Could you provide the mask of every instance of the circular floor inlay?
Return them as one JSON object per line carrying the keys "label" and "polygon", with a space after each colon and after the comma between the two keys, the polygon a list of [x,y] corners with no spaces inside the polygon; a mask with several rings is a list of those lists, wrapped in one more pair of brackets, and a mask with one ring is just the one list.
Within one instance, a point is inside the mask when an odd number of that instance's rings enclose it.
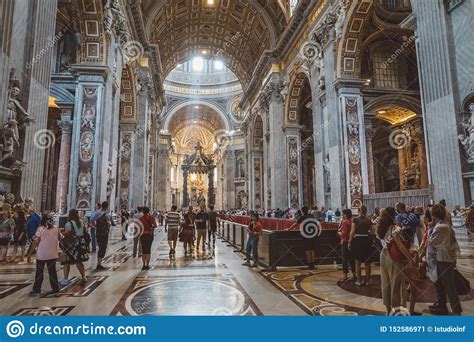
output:
{"label": "circular floor inlay", "polygon": [[186,279],[166,280],[154,283],[138,290],[128,297],[125,304],[127,311],[134,315],[189,315],[193,316],[200,315],[220,315],[224,312],[228,315],[236,315],[243,310],[245,302],[245,297],[239,290],[229,285],[218,282],[188,278]]}

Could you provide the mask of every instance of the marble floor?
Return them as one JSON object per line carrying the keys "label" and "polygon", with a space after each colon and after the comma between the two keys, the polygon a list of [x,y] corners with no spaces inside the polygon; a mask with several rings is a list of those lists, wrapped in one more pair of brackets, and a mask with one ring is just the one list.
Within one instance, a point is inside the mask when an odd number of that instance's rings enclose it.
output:
{"label": "marble floor", "polygon": [[[193,258],[185,258],[180,245],[174,259],[169,258],[165,232],[159,227],[152,247],[151,270],[141,272],[141,260],[132,256],[132,242],[120,240],[120,229],[115,230],[104,263],[108,270],[97,272],[93,269],[96,260],[93,253],[87,264],[88,283],[80,286],[77,269],[72,269],[73,282],[61,290],[61,296],[56,298],[28,297],[34,277],[34,264],[21,265],[13,264],[0,266],[0,315],[252,315],[384,315],[384,308],[381,301],[378,271],[376,266],[370,287],[361,289],[350,285],[337,285],[342,273],[337,266],[323,266],[314,271],[299,269],[281,269],[277,272],[266,272],[242,266],[242,257],[224,242],[218,239],[215,250],[197,255]],[[474,283],[474,244],[466,239],[461,239],[463,254],[458,266],[461,272]],[[474,315],[474,298],[473,294],[462,298],[464,314]],[[430,303],[433,292],[422,297],[424,302],[417,304],[417,311],[423,312]],[[46,276],[42,291],[49,291],[49,282]],[[62,279],[62,268],[57,275]]]}

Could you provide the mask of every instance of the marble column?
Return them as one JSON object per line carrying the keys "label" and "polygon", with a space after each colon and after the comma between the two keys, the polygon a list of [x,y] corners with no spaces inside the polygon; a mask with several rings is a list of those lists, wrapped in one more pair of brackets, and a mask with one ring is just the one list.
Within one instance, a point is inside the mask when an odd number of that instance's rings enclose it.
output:
{"label": "marble column", "polygon": [[231,150],[225,151],[225,168],[226,180],[225,178],[226,186],[226,195],[225,193],[226,201],[226,209],[233,209],[236,207],[235,188],[234,179],[235,181],[235,151]]}
{"label": "marble column", "polygon": [[372,140],[374,132],[372,128],[368,126],[367,125],[365,133],[366,137],[366,147],[367,151],[366,156],[367,160],[368,182],[368,191],[370,194],[375,193],[375,179],[374,164],[373,151]]}
{"label": "marble column", "polygon": [[208,174],[208,205],[215,205],[215,190],[214,181],[215,167],[213,166],[211,167],[209,167]]}
{"label": "marble column", "polygon": [[263,153],[262,164],[263,188],[263,192],[261,196],[261,206],[265,209],[270,208],[271,204],[271,197],[269,161],[269,144],[270,138],[269,125],[268,112],[264,111],[262,116],[263,124]]}
{"label": "marble column", "polygon": [[71,109],[64,110],[61,114],[61,120],[57,121],[60,128],[61,135],[59,161],[56,196],[56,209],[59,214],[66,214],[68,209],[67,200],[67,194],[69,178],[70,161],[71,153],[71,134],[72,130]]}
{"label": "marble column", "polygon": [[69,207],[89,212],[93,209],[96,202],[106,200],[101,195],[100,189],[106,188],[106,179],[101,175],[102,169],[102,158],[108,155],[110,146],[104,137],[102,130],[106,125],[107,119],[103,102],[105,89],[106,66],[97,66],[75,65],[74,69],[78,72],[78,82],[76,90],[76,102],[74,107],[73,132],[71,142],[71,164],[69,176],[69,184],[68,201]]}
{"label": "marble column", "polygon": [[420,72],[420,85],[422,90],[423,112],[423,118],[427,147],[427,154],[434,193],[434,200],[446,199],[449,209],[458,204],[464,205],[465,201],[460,149],[458,138],[458,125],[456,115],[456,102],[454,96],[455,90],[453,72],[456,67],[453,59],[450,55],[454,50],[450,45],[449,38],[448,14],[445,8],[445,0],[412,0],[412,5],[416,18],[417,54]]}
{"label": "marble column", "polygon": [[147,174],[147,157],[148,143],[147,139],[148,119],[148,96],[146,89],[142,89],[138,94],[137,99],[137,113],[138,117],[137,128],[134,135],[134,148],[133,150],[131,186],[133,190],[131,200],[132,207],[135,207],[145,205],[146,200]]}
{"label": "marble column", "polygon": [[279,208],[283,210],[288,207],[288,189],[286,185],[288,178],[288,169],[286,145],[286,139],[283,130],[285,123],[285,113],[282,99],[279,90],[278,85],[280,81],[280,74],[274,73],[269,81],[268,89],[263,91],[268,92],[269,100],[269,112],[268,110],[269,120],[270,136],[268,156],[268,165],[271,172],[270,180],[271,200],[271,209]]}
{"label": "marble column", "polygon": [[187,208],[189,205],[189,201],[188,184],[188,171],[187,169],[183,169],[183,208]]}
{"label": "marble column", "polygon": [[[169,173],[170,165],[168,149],[168,144],[161,144],[158,149],[156,154],[157,158],[156,161],[156,171],[157,175],[155,187],[156,198],[156,205],[157,209],[162,210],[170,210],[169,203],[168,195],[170,192],[170,186]],[[178,172],[182,172],[179,167]],[[182,204],[178,202],[178,205]]]}
{"label": "marble column", "polygon": [[284,128],[286,152],[285,155],[287,159],[287,176],[286,180],[287,194],[287,202],[285,206],[276,206],[281,209],[285,208],[300,209],[303,205],[302,177],[301,162],[301,126],[288,125]]}
{"label": "marble column", "polygon": [[250,183],[249,191],[249,209],[259,209],[264,206],[263,179],[263,169],[262,171],[263,163],[262,151],[251,151],[249,158],[250,163],[249,174],[249,185]]}
{"label": "marble column", "polygon": [[27,86],[24,81],[21,88],[29,91],[26,97],[28,102],[23,104],[26,110],[34,117],[35,121],[27,128],[22,146],[24,146],[24,150],[23,161],[27,163],[21,175],[20,194],[23,198],[32,197],[35,203],[41,204],[41,187],[43,179],[45,150],[36,147],[35,140],[39,138],[36,132],[47,129],[48,107],[48,101],[53,49],[45,49],[49,41],[54,38],[56,25],[57,0],[49,0],[35,7],[35,12],[29,14],[28,36],[25,41],[24,50],[20,52],[27,57],[26,63],[29,63],[38,52],[44,52],[41,58],[37,59],[25,73],[28,77],[29,84]]}

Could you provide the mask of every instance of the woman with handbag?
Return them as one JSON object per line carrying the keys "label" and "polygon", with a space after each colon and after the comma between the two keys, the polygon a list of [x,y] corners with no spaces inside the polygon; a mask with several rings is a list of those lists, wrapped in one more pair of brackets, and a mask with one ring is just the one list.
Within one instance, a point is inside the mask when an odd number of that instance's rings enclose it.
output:
{"label": "woman with handbag", "polygon": [[61,264],[64,265],[64,278],[60,283],[61,286],[66,286],[70,284],[69,276],[71,264],[76,266],[81,276],[80,285],[86,284],[87,280],[85,273],[85,268],[83,262],[88,260],[88,246],[84,238],[84,226],[82,221],[80,220],[78,211],[75,209],[71,209],[68,215],[68,219],[63,233],[64,237],[61,241],[63,252],[66,256],[66,260],[62,260]]}
{"label": "woman with handbag", "polygon": [[376,231],[382,246],[380,254],[380,268],[381,278],[382,298],[388,314],[395,308],[402,306],[406,306],[407,295],[403,270],[404,265],[403,258],[411,259],[411,254],[410,256],[402,254],[390,253],[390,249],[394,250],[397,245],[404,245],[401,240],[402,228],[395,225],[396,211],[394,207],[387,207],[384,210],[378,223]]}
{"label": "woman with handbag", "polygon": [[460,250],[452,225],[446,221],[446,209],[441,205],[437,204],[432,207],[431,214],[435,225],[430,234],[428,240],[428,245],[431,261],[430,265],[432,270],[434,262],[436,266],[436,272],[431,273],[434,281],[437,294],[437,302],[433,305],[429,307],[430,313],[438,315],[448,315],[449,313],[447,306],[447,298],[448,296],[452,312],[457,315],[461,314],[462,310],[455,284],[456,264],[457,257],[460,255]]}
{"label": "woman with handbag", "polygon": [[35,297],[41,295],[41,288],[43,280],[44,271],[44,267],[47,266],[50,283],[52,290],[46,294],[47,297],[57,297],[59,294],[59,288],[56,269],[56,262],[58,255],[59,229],[53,224],[53,217],[51,213],[46,213],[41,217],[41,222],[32,241],[33,248],[30,248],[27,255],[28,262],[30,262],[32,252],[37,248],[36,255],[36,271],[33,289],[30,293],[30,296]]}

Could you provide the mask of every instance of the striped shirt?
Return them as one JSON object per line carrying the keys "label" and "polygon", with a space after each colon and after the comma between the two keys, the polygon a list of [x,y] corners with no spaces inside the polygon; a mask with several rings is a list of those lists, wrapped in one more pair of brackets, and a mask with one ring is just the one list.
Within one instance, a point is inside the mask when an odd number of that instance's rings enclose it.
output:
{"label": "striped shirt", "polygon": [[165,217],[166,223],[168,229],[177,229],[179,228],[180,214],[177,212],[168,212]]}

